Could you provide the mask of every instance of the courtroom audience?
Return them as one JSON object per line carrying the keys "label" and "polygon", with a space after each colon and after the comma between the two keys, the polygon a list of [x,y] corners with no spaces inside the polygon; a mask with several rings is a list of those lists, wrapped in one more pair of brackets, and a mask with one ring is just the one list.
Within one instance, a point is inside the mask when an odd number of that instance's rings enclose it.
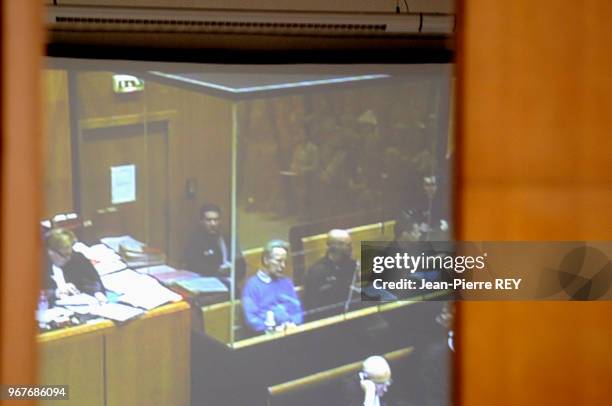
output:
{"label": "courtroom audience", "polygon": [[281,240],[271,240],[265,245],[261,259],[262,265],[256,273],[247,280],[242,293],[242,303],[246,323],[253,330],[257,332],[280,330],[293,327],[302,323],[303,319],[302,306],[297,294],[292,280],[284,275],[289,253],[289,244]]}

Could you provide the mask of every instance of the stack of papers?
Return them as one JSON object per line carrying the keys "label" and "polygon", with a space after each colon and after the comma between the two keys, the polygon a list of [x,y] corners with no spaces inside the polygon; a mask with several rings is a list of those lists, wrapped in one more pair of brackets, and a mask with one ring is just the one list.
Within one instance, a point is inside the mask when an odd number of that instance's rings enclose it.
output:
{"label": "stack of papers", "polygon": [[166,288],[150,276],[138,273],[130,269],[129,269],[103,276],[102,277],[102,282],[107,289],[115,292],[121,294],[118,300],[136,307],[148,310],[169,302],[174,302],[182,300],[182,297],[176,293]]}
{"label": "stack of papers", "polygon": [[146,267],[139,268],[138,267],[137,272],[147,274],[154,276],[156,274],[176,271],[176,268],[174,268],[168,265],[162,264],[163,265],[158,265]]}
{"label": "stack of papers", "polygon": [[36,318],[39,323],[47,324],[53,321],[60,323],[64,322],[70,318],[74,314],[70,310],[59,307],[55,307],[45,310],[40,310],[36,312]]}
{"label": "stack of papers", "polygon": [[113,262],[107,262],[93,263],[94,267],[97,271],[100,276],[105,275],[119,271],[128,267],[124,262],[120,261],[115,261]]}
{"label": "stack of papers", "polygon": [[124,269],[128,267],[118,254],[104,244],[97,244],[90,247],[78,241],[73,247],[74,251],[82,253],[86,258],[90,260],[100,275],[104,275]]}
{"label": "stack of papers", "polygon": [[57,300],[55,305],[62,306],[84,306],[95,305],[99,302],[92,296],[84,293],[80,293],[75,295],[67,296]]}
{"label": "stack of papers", "polygon": [[194,279],[177,281],[177,285],[181,287],[194,294],[201,293],[228,292],[228,288],[217,278],[213,277],[199,277]]}
{"label": "stack of papers", "polygon": [[169,285],[175,284],[182,281],[186,281],[201,278],[198,274],[188,271],[176,270],[177,271],[162,273],[158,273],[152,276],[160,282],[164,284]]}
{"label": "stack of papers", "polygon": [[136,269],[137,272],[149,275],[153,277],[161,283],[165,285],[171,285],[176,283],[179,281],[194,279],[200,277],[200,275],[196,273],[188,271],[182,270],[178,270],[170,266],[166,265],[158,265],[154,266],[139,268]]}
{"label": "stack of papers", "polygon": [[56,306],[62,306],[74,313],[81,314],[90,314],[93,308],[98,307],[99,303],[97,299],[90,295],[81,293],[80,294],[68,296],[63,298],[56,301]]}
{"label": "stack of papers", "polygon": [[109,237],[101,238],[101,242],[113,250],[118,253],[120,251],[120,247],[132,251],[141,251],[146,244],[139,241],[128,235],[122,235],[124,236],[113,237]]}
{"label": "stack of papers", "polygon": [[95,315],[119,322],[123,322],[141,315],[144,313],[144,310],[124,305],[117,303],[108,303],[96,307],[89,313]]}

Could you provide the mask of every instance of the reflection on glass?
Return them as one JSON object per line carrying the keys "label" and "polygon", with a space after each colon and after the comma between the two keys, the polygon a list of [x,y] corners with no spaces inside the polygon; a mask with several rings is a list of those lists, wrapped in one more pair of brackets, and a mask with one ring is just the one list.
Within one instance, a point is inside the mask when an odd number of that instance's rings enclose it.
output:
{"label": "reflection on glass", "polygon": [[[43,332],[82,325],[98,326],[104,334],[115,334],[116,323],[156,320],[154,316],[189,308],[192,343],[186,347],[193,353],[214,354],[210,341],[238,353],[258,344],[260,356],[271,356],[278,340],[297,336],[306,352],[301,359],[276,360],[279,370],[247,379],[244,365],[226,365],[253,393],[234,393],[209,375],[210,362],[192,358],[193,397],[230,404],[261,404],[251,397],[290,379],[366,359],[362,347],[387,355],[395,377],[405,373],[395,360],[403,360],[415,345],[439,327],[433,322],[441,307],[426,304],[413,311],[407,302],[394,307],[374,301],[361,301],[362,295],[387,301],[402,299],[362,284],[359,276],[361,241],[387,241],[391,253],[401,241],[447,240],[452,226],[449,208],[449,170],[452,153],[449,123],[450,68],[444,65],[382,66],[304,66],[248,67],[139,64],[115,66],[101,62],[95,69],[85,69],[73,61],[63,61],[64,67],[45,71],[47,118],[45,177],[46,196],[43,228],[48,266],[44,269],[45,290],[41,293],[38,320]],[[335,349],[308,356],[317,344],[306,340],[317,335],[333,343]],[[430,327],[427,331],[414,330],[405,338],[400,328],[417,321]],[[152,330],[159,338],[181,330],[177,326]],[[389,379],[368,380],[393,392]],[[175,337],[150,341],[174,343]],[[66,264],[77,259],[82,262],[74,268]],[[182,338],[189,343],[189,331]]]}

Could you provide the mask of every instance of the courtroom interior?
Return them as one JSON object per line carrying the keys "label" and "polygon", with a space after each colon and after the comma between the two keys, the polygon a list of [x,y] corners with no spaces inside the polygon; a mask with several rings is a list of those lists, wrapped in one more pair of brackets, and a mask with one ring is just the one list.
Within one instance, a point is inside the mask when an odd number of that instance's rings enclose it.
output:
{"label": "courtroom interior", "polygon": [[[40,228],[46,258],[38,313],[44,383],[75,379],[104,382],[103,389],[91,392],[84,382],[75,382],[70,397],[94,405],[96,396],[123,399],[115,385],[143,374],[147,383],[128,395],[167,399],[168,404],[273,404],[311,404],[318,395],[332,403],[343,402],[343,382],[354,376],[365,358],[385,354],[395,377],[405,383],[389,388],[389,396],[402,404],[421,386],[422,401],[448,403],[450,363],[449,326],[438,322],[445,303],[378,292],[360,282],[361,241],[387,241],[390,248],[403,241],[446,241],[452,231],[450,200],[453,145],[451,110],[452,72],[449,64],[357,65],[219,65],[89,60],[50,58],[44,76],[46,122],[45,143],[45,206]],[[83,376],[80,368],[57,368],[56,359],[61,351],[99,353]]]}
{"label": "courtroom interior", "polygon": [[[581,286],[564,299],[527,300],[519,296],[468,296],[444,283],[456,277],[457,263],[425,270],[382,264],[379,286],[371,279],[373,254],[383,262],[415,246],[416,258],[440,260],[453,256],[460,245],[531,245],[539,253],[539,243],[612,245],[612,154],[612,98],[610,1],[371,0],[223,0],[0,0],[0,336],[0,400],[1,404],[93,406],[298,406],[325,405],[377,406],[610,405],[612,264],[606,255],[597,256],[598,297],[593,299],[595,280],[582,277],[587,255],[567,256],[558,263],[575,265],[576,271],[542,266],[530,256],[503,258],[503,264],[537,278],[550,275],[562,295],[571,282]],[[427,283],[433,288],[393,288],[398,281]]]}

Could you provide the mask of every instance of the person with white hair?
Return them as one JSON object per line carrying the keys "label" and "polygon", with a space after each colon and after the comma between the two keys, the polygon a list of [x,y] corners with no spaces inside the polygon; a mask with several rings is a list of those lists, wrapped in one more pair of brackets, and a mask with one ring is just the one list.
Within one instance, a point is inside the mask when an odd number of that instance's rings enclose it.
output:
{"label": "person with white hair", "polygon": [[264,247],[262,255],[262,265],[255,275],[251,276],[247,281],[242,292],[242,303],[246,323],[253,330],[257,332],[272,332],[294,327],[302,323],[303,315],[300,301],[293,284],[292,280],[284,275],[289,252],[289,244],[281,240],[271,240]]}
{"label": "person with white hair", "polygon": [[346,404],[353,406],[384,406],[387,404],[383,398],[388,391],[392,383],[392,374],[391,369],[387,361],[384,357],[377,355],[369,357],[363,361],[361,370],[358,374],[358,380],[352,379],[345,388],[346,392]]}

